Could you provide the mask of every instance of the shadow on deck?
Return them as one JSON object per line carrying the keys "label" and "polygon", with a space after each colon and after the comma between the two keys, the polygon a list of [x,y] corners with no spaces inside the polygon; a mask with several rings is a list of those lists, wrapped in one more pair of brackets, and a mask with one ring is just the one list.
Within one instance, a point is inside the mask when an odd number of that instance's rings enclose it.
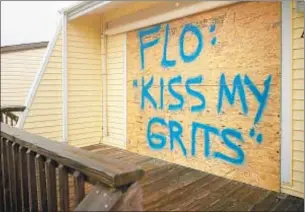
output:
{"label": "shadow on deck", "polygon": [[155,210],[164,211],[178,210],[187,211],[304,211],[304,200],[299,198],[266,190],[235,181],[227,179],[193,169],[170,163],[157,159],[144,156],[117,148],[105,145],[94,145],[92,146],[84,147],[84,149],[99,154],[120,160],[126,163],[135,164],[145,170],[145,174],[140,183],[143,189],[144,210],[149,211]]}

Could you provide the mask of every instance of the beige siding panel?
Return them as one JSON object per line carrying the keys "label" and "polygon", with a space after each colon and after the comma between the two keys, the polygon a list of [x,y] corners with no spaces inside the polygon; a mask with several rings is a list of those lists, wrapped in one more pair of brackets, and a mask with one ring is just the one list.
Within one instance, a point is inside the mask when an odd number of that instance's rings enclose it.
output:
{"label": "beige siding panel", "polygon": [[[293,150],[305,149],[304,148],[304,142],[302,141],[304,138],[304,132],[296,131],[294,131],[293,134]],[[303,137],[300,136],[303,134]]]}
{"label": "beige siding panel", "polygon": [[293,108],[291,109],[296,110],[304,110],[304,100],[300,100],[294,99],[292,105],[293,103]]}
{"label": "beige siding panel", "polygon": [[67,55],[68,77],[68,144],[75,146],[83,146],[100,143],[102,134],[102,89],[101,66],[100,20],[100,16],[84,16],[70,22],[69,21],[67,33]]}
{"label": "beige siding panel", "polygon": [[103,138],[102,142],[116,146],[123,148],[122,147],[125,142],[124,138],[125,124],[124,100],[125,98],[124,94],[125,90],[124,85],[124,47],[124,38],[122,33],[118,35],[108,36],[107,39],[107,61],[106,65],[107,69],[106,73],[107,87],[107,103],[106,101],[107,109],[107,125],[108,136]]}
{"label": "beige siding panel", "polygon": [[38,72],[41,60],[47,48],[41,48],[37,49],[6,53],[1,53],[1,105],[24,105],[25,100],[33,82],[36,74]]}
{"label": "beige siding panel", "polygon": [[294,160],[304,162],[304,152],[299,150],[294,150],[293,158]]}
{"label": "beige siding panel", "polygon": [[[304,51],[301,49],[296,49],[298,50],[294,50],[293,53],[293,58],[295,59],[299,59],[304,58]],[[304,45],[304,42],[303,43]]]}
{"label": "beige siding panel", "polygon": [[301,172],[295,171],[293,176],[293,180],[303,183],[304,183],[304,172]]}
{"label": "beige siding panel", "polygon": [[[304,13],[297,13],[295,9],[292,9],[292,41],[293,45],[292,54],[293,77],[292,86],[293,91],[292,104],[292,117],[293,121],[292,144],[292,181],[290,185],[282,185],[282,192],[290,194],[296,196],[304,198],[304,40],[301,36],[304,30]],[[293,8],[295,8],[295,4],[293,1]]]}
{"label": "beige siding panel", "polygon": [[303,198],[304,194],[304,192],[299,192],[294,189],[292,189],[289,187],[282,187],[281,191],[284,193],[286,193],[294,196],[301,197]]}
{"label": "beige siding panel", "polygon": [[293,79],[304,79],[304,76],[303,69],[295,69],[297,70],[293,70]]}
{"label": "beige siding panel", "polygon": [[57,141],[61,141],[62,135],[62,118],[61,111],[62,107],[61,90],[61,50],[62,46],[61,36],[58,36],[54,47],[49,58],[41,80],[29,111],[27,119],[25,120],[24,129],[29,132]]}
{"label": "beige siding panel", "polygon": [[299,35],[302,35],[303,31],[303,29],[301,28],[295,28],[297,29],[293,29],[292,33],[293,39],[298,39],[302,36]]}

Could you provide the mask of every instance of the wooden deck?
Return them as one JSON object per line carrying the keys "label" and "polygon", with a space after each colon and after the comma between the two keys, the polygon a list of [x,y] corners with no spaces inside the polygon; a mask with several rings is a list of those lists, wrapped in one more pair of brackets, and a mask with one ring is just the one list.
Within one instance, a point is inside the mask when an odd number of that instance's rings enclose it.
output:
{"label": "wooden deck", "polygon": [[108,156],[128,163],[135,164],[141,167],[145,170],[145,176],[140,182],[143,189],[144,209],[148,211],[170,211],[174,210],[191,211],[304,211],[304,200],[296,197],[269,191],[242,183],[230,180],[189,168],[134,153],[128,151],[105,145],[96,145],[86,147],[83,149],[99,154]]}

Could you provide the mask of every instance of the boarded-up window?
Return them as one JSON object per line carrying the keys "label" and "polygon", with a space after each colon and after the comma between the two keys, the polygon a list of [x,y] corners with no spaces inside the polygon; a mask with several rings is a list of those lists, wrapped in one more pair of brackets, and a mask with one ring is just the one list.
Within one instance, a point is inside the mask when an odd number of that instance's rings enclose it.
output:
{"label": "boarded-up window", "polygon": [[280,180],[280,98],[281,94],[280,63],[280,2],[245,2],[183,18],[145,29],[128,32],[127,47],[128,101],[128,149],[133,151],[163,159],[272,190],[279,190]]}

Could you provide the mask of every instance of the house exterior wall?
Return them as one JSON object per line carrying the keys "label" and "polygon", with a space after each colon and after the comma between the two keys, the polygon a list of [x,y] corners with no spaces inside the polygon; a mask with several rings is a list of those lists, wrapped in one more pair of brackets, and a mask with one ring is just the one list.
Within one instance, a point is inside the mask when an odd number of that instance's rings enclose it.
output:
{"label": "house exterior wall", "polygon": [[166,160],[271,190],[280,191],[280,84],[280,54],[281,38],[280,34],[281,10],[281,2],[244,2],[186,17],[172,21],[146,29],[140,29],[127,33],[128,129],[128,139],[127,148],[132,151]]}
{"label": "house exterior wall", "polygon": [[67,26],[67,51],[68,95],[68,144],[75,146],[81,146],[100,143],[102,135],[102,94],[101,41],[100,33],[101,33],[101,16],[84,16],[69,22]]}
{"label": "house exterior wall", "polygon": [[104,143],[113,145],[119,147],[124,148],[125,136],[125,131],[126,127],[125,122],[125,73],[125,67],[124,56],[125,52],[125,34],[119,34],[117,35],[107,36],[107,42],[106,52],[107,58],[106,69],[106,84],[107,82],[106,91],[107,121],[107,136],[103,137],[102,142]]}
{"label": "house exterior wall", "polygon": [[35,134],[54,140],[58,141],[62,141],[62,79],[61,75],[62,71],[62,38],[60,33],[57,37],[55,45],[48,60],[44,73],[37,89],[36,94],[31,105],[28,109],[29,111],[24,124],[24,130],[29,132]]}
{"label": "house exterior wall", "polygon": [[1,105],[24,105],[25,100],[33,82],[36,74],[38,72],[41,60],[47,48],[43,47],[43,48],[3,53],[1,53]]}
{"label": "house exterior wall", "polygon": [[292,133],[292,181],[290,185],[282,185],[282,191],[289,194],[304,198],[304,38],[301,37],[304,30],[304,13],[298,13],[296,10],[296,5],[294,1],[291,8],[292,12],[292,80],[292,119],[293,123],[292,128],[293,132]]}
{"label": "house exterior wall", "polygon": [[[107,22],[155,5],[152,1],[145,3],[133,3],[130,7],[115,13],[111,11],[102,16],[84,16],[69,22],[67,33],[68,93],[68,143],[75,146],[84,146],[101,142],[120,147],[119,141],[125,138],[123,125],[125,117],[124,110],[124,79],[127,84],[127,150],[162,159],[261,187],[286,193],[300,197],[304,196],[304,69],[304,42],[300,37],[304,29],[304,14],[295,12],[295,3],[292,7],[293,17],[292,21],[293,87],[292,104],[293,108],[292,173],[292,185],[283,185],[280,181],[280,71],[280,2],[250,2],[240,3],[161,24],[160,31],[144,38],[142,42],[146,43],[159,38],[158,45],[144,50],[145,60],[145,69],[141,68],[139,33],[143,29],[127,32],[127,46],[124,42],[126,34],[108,35],[106,45],[106,96],[103,96],[102,54],[101,21]],[[59,141],[62,139],[61,69],[61,37],[59,35],[25,124],[25,130]],[[182,62],[180,48],[183,43],[179,43],[182,29],[188,23],[196,23],[204,37],[203,49],[198,61]],[[256,115],[262,100],[253,87],[247,86],[252,83],[244,78],[247,74],[262,96],[267,83],[268,76],[272,76],[267,103],[259,123],[254,124]],[[235,97],[236,101],[230,100],[229,94],[224,91],[222,113],[217,112],[220,88],[225,82],[220,80],[223,72],[231,93],[235,82],[236,90]],[[189,32],[185,36],[187,44],[185,48],[186,55],[191,55],[193,50],[198,46],[198,39]],[[203,127],[212,126],[218,129],[210,129],[210,143],[205,133],[193,134],[194,122],[207,124]],[[192,112],[192,107],[204,102],[199,95],[186,90],[187,86],[204,94],[205,110],[200,112]],[[103,111],[101,106],[106,98],[107,114],[107,136],[103,138]],[[248,109],[248,114],[243,110],[240,90],[240,86],[244,86]],[[169,106],[179,105],[180,93],[185,102],[185,110],[171,110]],[[183,131],[182,141],[186,145],[187,158],[183,154],[183,150],[179,137],[179,122]],[[225,128],[235,138],[229,141],[220,137]],[[160,121],[149,129],[149,123],[154,116],[164,119],[164,123]],[[185,80],[202,75],[202,82],[192,82],[191,86]],[[242,163],[229,164],[227,158],[243,159]],[[215,159],[215,151],[219,157],[226,155],[226,161]],[[169,88],[169,81],[175,78],[177,84]],[[150,96],[158,102],[155,110]],[[156,150],[166,139],[166,147]],[[125,65],[124,50],[127,47],[127,62]],[[166,24],[169,24],[168,40],[166,34]],[[127,68],[127,80],[124,75],[124,68]],[[243,83],[238,84],[239,75]],[[152,86],[148,85],[153,76]],[[179,74],[183,81],[179,84]],[[176,65],[169,62],[175,59]],[[263,139],[257,138],[262,133]],[[241,133],[244,139],[238,138]],[[241,150],[245,154],[241,158]],[[208,145],[211,151],[206,151]],[[254,135],[252,129],[255,124]]]}

